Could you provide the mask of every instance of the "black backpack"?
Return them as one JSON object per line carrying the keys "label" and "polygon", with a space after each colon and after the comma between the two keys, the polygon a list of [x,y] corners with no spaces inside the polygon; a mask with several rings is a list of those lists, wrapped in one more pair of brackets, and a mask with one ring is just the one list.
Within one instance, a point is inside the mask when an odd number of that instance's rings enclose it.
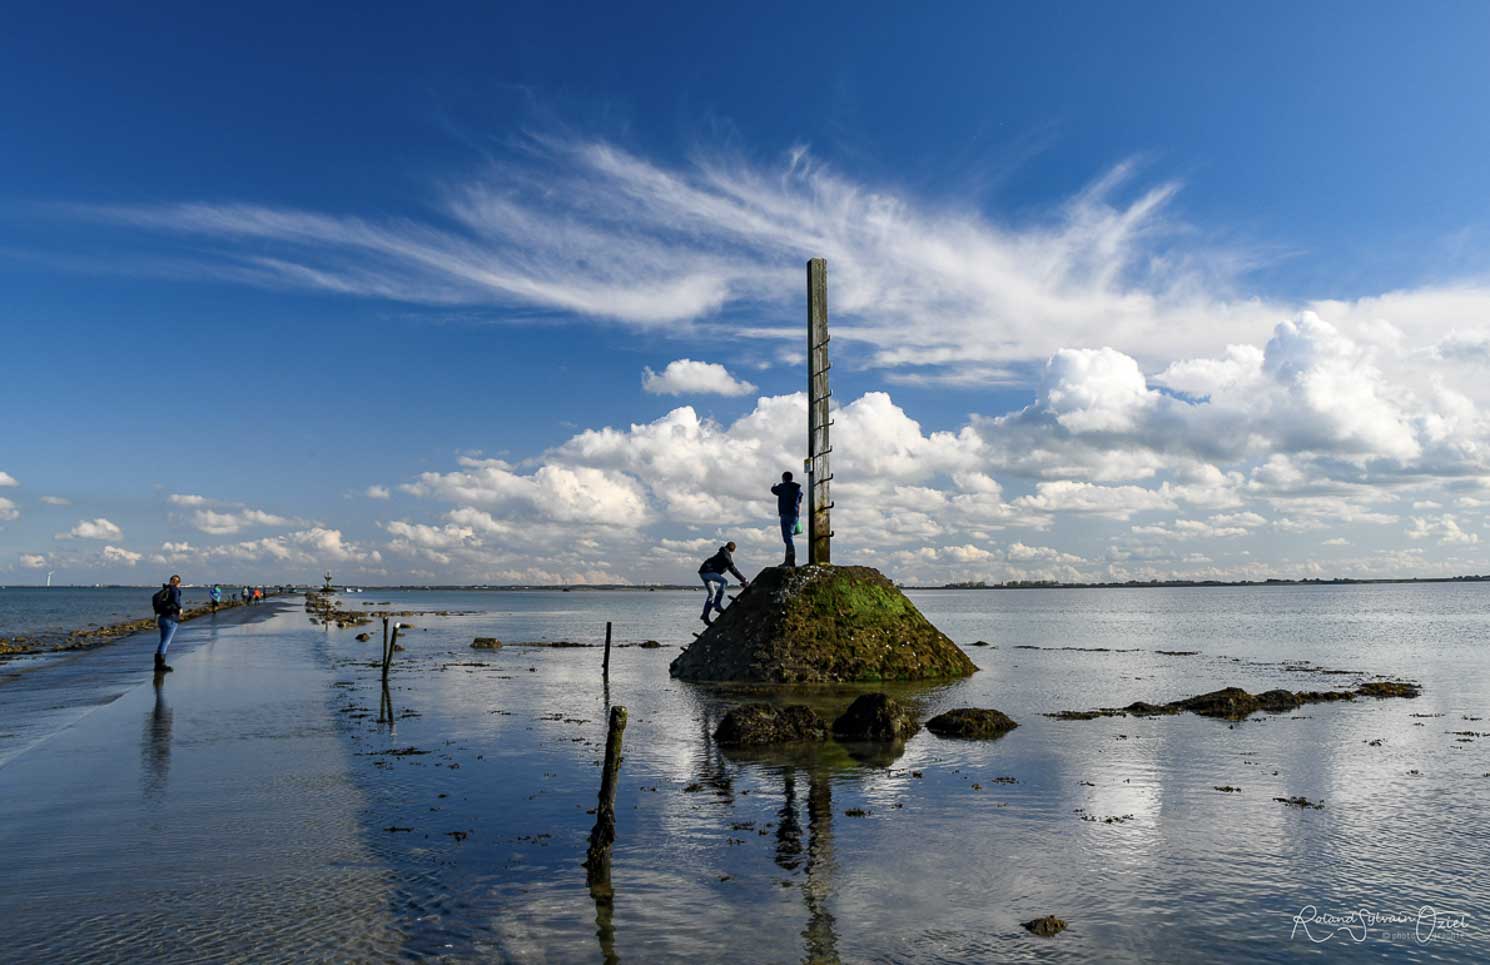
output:
{"label": "black backpack", "polygon": [[173,615],[170,587],[164,586],[152,596],[152,604],[155,614],[161,616],[168,616]]}

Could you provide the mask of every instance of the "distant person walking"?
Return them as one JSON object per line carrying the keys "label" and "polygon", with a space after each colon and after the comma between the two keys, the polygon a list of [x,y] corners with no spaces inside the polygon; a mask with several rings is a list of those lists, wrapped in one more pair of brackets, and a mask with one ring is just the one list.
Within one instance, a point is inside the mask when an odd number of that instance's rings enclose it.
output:
{"label": "distant person walking", "polygon": [[251,601],[251,591],[249,587],[243,586],[241,593],[241,597],[243,605],[248,605]]}
{"label": "distant person walking", "polygon": [[710,611],[723,612],[724,608],[722,602],[727,584],[726,572],[732,573],[739,581],[742,587],[748,587],[749,582],[735,566],[732,555],[737,545],[732,541],[727,543],[701,565],[699,573],[705,585],[706,596],[701,620],[711,626]]}
{"label": "distant person walking", "polygon": [[174,669],[165,663],[165,659],[167,651],[179,626],[182,613],[181,579],[179,575],[173,575],[152,598],[152,605],[156,614],[160,637],[159,642],[154,658],[154,670],[157,674],[170,672]]}
{"label": "distant person walking", "polygon": [[209,593],[212,612],[215,613],[221,603],[223,594],[220,585],[214,584]]}
{"label": "distant person walking", "polygon": [[795,567],[796,559],[794,536],[798,529],[803,492],[801,486],[793,481],[793,475],[790,471],[782,473],[782,482],[771,487],[771,491],[777,498],[782,538],[785,545],[785,555],[784,566]]}
{"label": "distant person walking", "polygon": [[261,602],[264,596],[264,592],[262,587],[258,587],[254,589],[253,598],[255,603]]}

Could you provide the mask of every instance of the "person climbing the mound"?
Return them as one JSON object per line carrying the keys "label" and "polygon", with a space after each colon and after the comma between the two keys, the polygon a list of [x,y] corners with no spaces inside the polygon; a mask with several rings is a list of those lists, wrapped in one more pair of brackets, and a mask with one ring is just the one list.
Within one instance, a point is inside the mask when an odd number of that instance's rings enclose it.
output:
{"label": "person climbing the mound", "polygon": [[711,625],[710,614],[711,608],[717,612],[723,612],[724,608],[722,602],[727,584],[726,572],[731,573],[738,579],[742,588],[748,587],[749,582],[735,566],[732,555],[737,545],[731,541],[722,546],[717,553],[705,561],[698,571],[705,585],[706,596],[701,620],[707,625]]}

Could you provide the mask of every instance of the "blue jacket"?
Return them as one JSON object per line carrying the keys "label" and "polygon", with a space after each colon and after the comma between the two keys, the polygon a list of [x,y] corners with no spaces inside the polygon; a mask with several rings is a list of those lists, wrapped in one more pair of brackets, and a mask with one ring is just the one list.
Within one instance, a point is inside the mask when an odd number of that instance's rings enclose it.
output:
{"label": "blue jacket", "polygon": [[799,517],[802,498],[802,486],[795,482],[783,482],[772,486],[771,492],[777,496],[778,502],[778,515],[783,518],[790,518],[794,519]]}

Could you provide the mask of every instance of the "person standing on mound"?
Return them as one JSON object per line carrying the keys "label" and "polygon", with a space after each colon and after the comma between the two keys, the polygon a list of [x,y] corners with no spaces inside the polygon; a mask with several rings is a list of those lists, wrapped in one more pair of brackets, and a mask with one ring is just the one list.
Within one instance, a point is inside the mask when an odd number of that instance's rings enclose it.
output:
{"label": "person standing on mound", "polygon": [[174,669],[165,663],[165,656],[179,626],[182,610],[181,579],[179,575],[173,575],[152,598],[152,604],[156,614],[160,637],[154,660],[154,669],[157,674],[169,672]]}
{"label": "person standing on mound", "polygon": [[784,567],[796,567],[796,558],[794,535],[798,530],[803,492],[801,485],[794,482],[792,472],[782,473],[781,482],[771,487],[771,491],[777,498],[781,533],[785,546],[785,554]]}
{"label": "person standing on mound", "polygon": [[739,581],[742,588],[748,587],[749,582],[735,566],[732,555],[737,545],[731,541],[722,546],[717,553],[705,561],[698,571],[705,585],[706,596],[701,620],[711,626],[710,613],[711,608],[717,612],[723,612],[724,608],[722,602],[727,584],[726,572],[732,573]]}

